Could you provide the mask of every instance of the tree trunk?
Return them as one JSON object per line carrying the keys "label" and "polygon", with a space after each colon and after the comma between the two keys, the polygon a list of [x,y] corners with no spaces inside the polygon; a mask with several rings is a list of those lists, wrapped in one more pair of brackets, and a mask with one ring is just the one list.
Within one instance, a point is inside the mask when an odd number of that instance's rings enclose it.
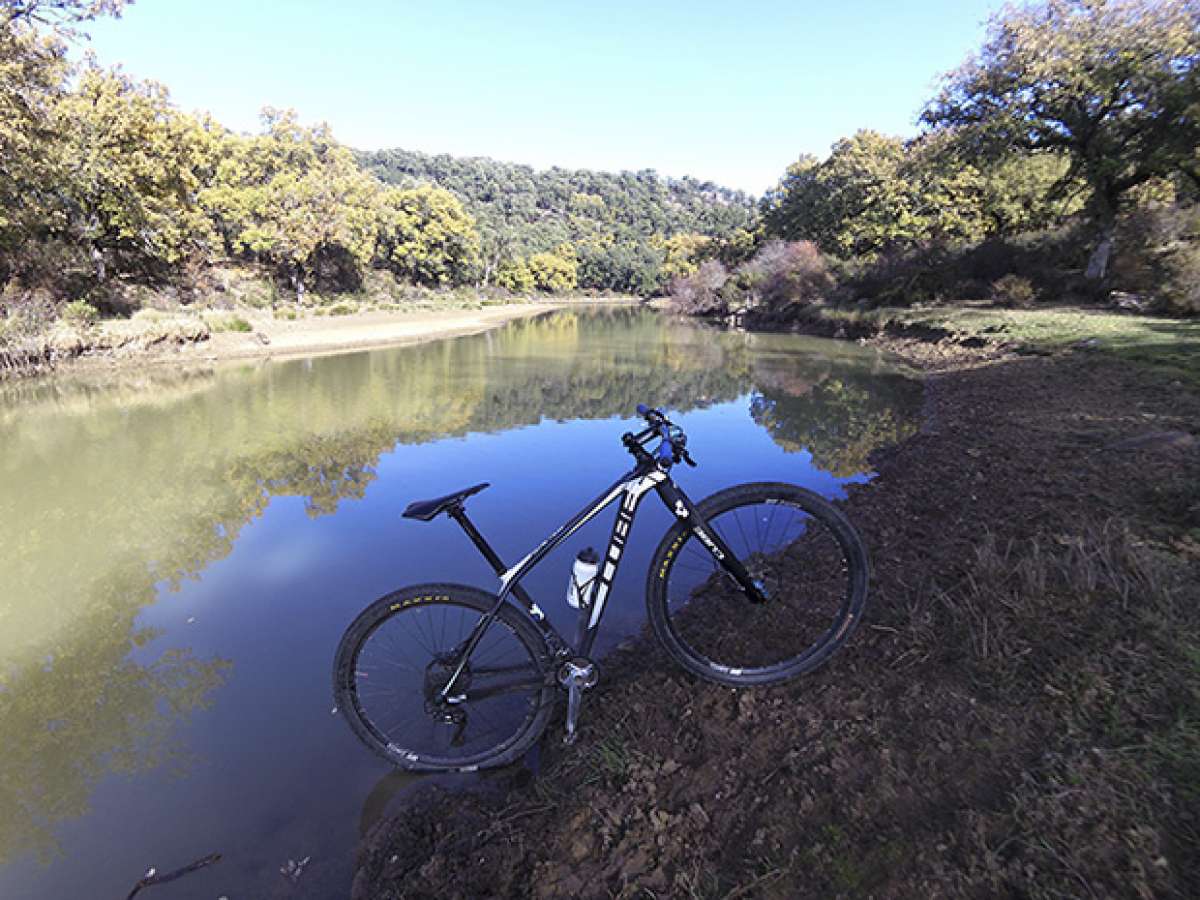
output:
{"label": "tree trunk", "polygon": [[1099,240],[1090,257],[1085,273],[1085,278],[1090,281],[1100,282],[1105,278],[1114,243],[1115,226],[1109,223],[1102,232]]}
{"label": "tree trunk", "polygon": [[297,305],[303,305],[305,296],[305,288],[301,270],[299,266],[292,266],[290,273],[290,277],[296,296]]}
{"label": "tree trunk", "polygon": [[1085,274],[1086,280],[1098,284],[1104,280],[1115,242],[1117,200],[1119,196],[1111,185],[1105,184],[1097,189],[1092,201],[1092,215],[1098,229],[1098,239],[1089,259]]}
{"label": "tree trunk", "polygon": [[107,272],[103,254],[98,247],[92,245],[90,253],[94,268],[95,277],[97,282],[102,283],[105,281]]}

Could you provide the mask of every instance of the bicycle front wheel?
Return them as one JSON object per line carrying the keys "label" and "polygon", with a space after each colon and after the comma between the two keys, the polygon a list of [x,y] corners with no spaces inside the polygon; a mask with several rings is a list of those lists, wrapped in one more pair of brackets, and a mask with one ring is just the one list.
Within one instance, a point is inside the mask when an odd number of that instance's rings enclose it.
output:
{"label": "bicycle front wheel", "polygon": [[504,765],[517,759],[533,745],[546,726],[555,697],[549,649],[535,627],[506,604],[481,639],[455,684],[449,702],[439,696],[458,664],[458,654],[482,616],[495,605],[495,596],[464,585],[428,584],[406,588],[384,596],[362,612],[345,632],[337,650],[334,669],[335,702],[356,735],[370,748],[396,766],[413,771],[462,771]]}
{"label": "bicycle front wheel", "polygon": [[870,567],[864,545],[843,513],[820,496],[797,486],[777,482],[740,485],[714,494],[697,505],[697,510],[739,559],[766,599],[754,602],[694,534],[687,522],[677,522],[661,542],[650,568],[647,590],[648,617],[658,638],[673,658],[691,672],[714,681],[739,686],[777,683],[810,671],[828,659],[855,630],[866,604]]}

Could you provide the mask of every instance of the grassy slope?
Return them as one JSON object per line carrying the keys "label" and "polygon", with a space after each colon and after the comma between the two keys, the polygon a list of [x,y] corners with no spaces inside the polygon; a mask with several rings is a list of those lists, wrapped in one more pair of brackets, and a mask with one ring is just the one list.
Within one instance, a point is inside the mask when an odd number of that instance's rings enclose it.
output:
{"label": "grassy slope", "polygon": [[1048,352],[1087,342],[1098,352],[1153,366],[1200,387],[1200,321],[1122,314],[1075,308],[1016,310],[985,308],[882,308],[867,310],[817,308],[808,314],[810,320],[835,329],[839,324],[851,330],[904,332],[929,330],[942,333],[959,342],[975,339],[991,344],[1004,345],[1022,352]]}

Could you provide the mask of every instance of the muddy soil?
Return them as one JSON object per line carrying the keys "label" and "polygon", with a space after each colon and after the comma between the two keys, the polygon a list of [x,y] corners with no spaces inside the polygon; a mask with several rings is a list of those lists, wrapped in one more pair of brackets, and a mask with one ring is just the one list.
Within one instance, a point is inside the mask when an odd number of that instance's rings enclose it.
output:
{"label": "muddy soil", "polygon": [[518,772],[487,793],[418,791],[396,815],[377,824],[362,844],[353,897],[711,898],[1088,896],[1105,897],[1200,896],[1200,695],[1197,691],[1200,577],[1200,397],[1149,372],[1081,352],[1051,357],[1016,357],[898,340],[892,347],[931,372],[921,433],[877,459],[879,478],[853,491],[844,508],[863,534],[875,562],[872,596],[864,624],[844,649],[819,671],[780,687],[737,691],[701,681],[676,668],[647,636],[604,660],[602,683],[587,698],[580,742],[564,749],[554,726],[543,743],[541,773]]}

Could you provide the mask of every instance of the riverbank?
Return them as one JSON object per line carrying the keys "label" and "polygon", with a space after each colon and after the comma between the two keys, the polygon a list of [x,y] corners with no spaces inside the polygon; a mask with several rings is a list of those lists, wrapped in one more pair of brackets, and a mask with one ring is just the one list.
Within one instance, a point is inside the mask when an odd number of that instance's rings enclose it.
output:
{"label": "riverbank", "polygon": [[471,308],[400,311],[363,311],[346,315],[281,318],[268,312],[238,311],[210,317],[220,330],[198,317],[161,316],[107,321],[80,339],[90,341],[90,347],[71,354],[55,371],[91,371],[149,365],[184,365],[253,358],[309,356],[403,345],[479,333],[521,318],[535,316],[562,308],[574,300],[514,303]]}
{"label": "riverbank", "polygon": [[1146,366],[1081,339],[1057,348],[1027,346],[1021,355],[990,341],[946,340],[929,335],[869,335],[930,374],[921,433],[877,459],[878,478],[852,491],[845,508],[871,549],[876,571],[868,617],[849,645],[824,668],[789,685],[739,692],[695,680],[676,668],[648,638],[604,661],[601,685],[588,698],[580,742],[562,749],[552,731],[543,745],[540,775],[520,772],[492,780],[490,792],[448,795],[429,787],[363,840],[355,897],[622,897],[1195,896],[1200,890],[1200,815],[1200,437],[1200,394],[1171,366]]}

